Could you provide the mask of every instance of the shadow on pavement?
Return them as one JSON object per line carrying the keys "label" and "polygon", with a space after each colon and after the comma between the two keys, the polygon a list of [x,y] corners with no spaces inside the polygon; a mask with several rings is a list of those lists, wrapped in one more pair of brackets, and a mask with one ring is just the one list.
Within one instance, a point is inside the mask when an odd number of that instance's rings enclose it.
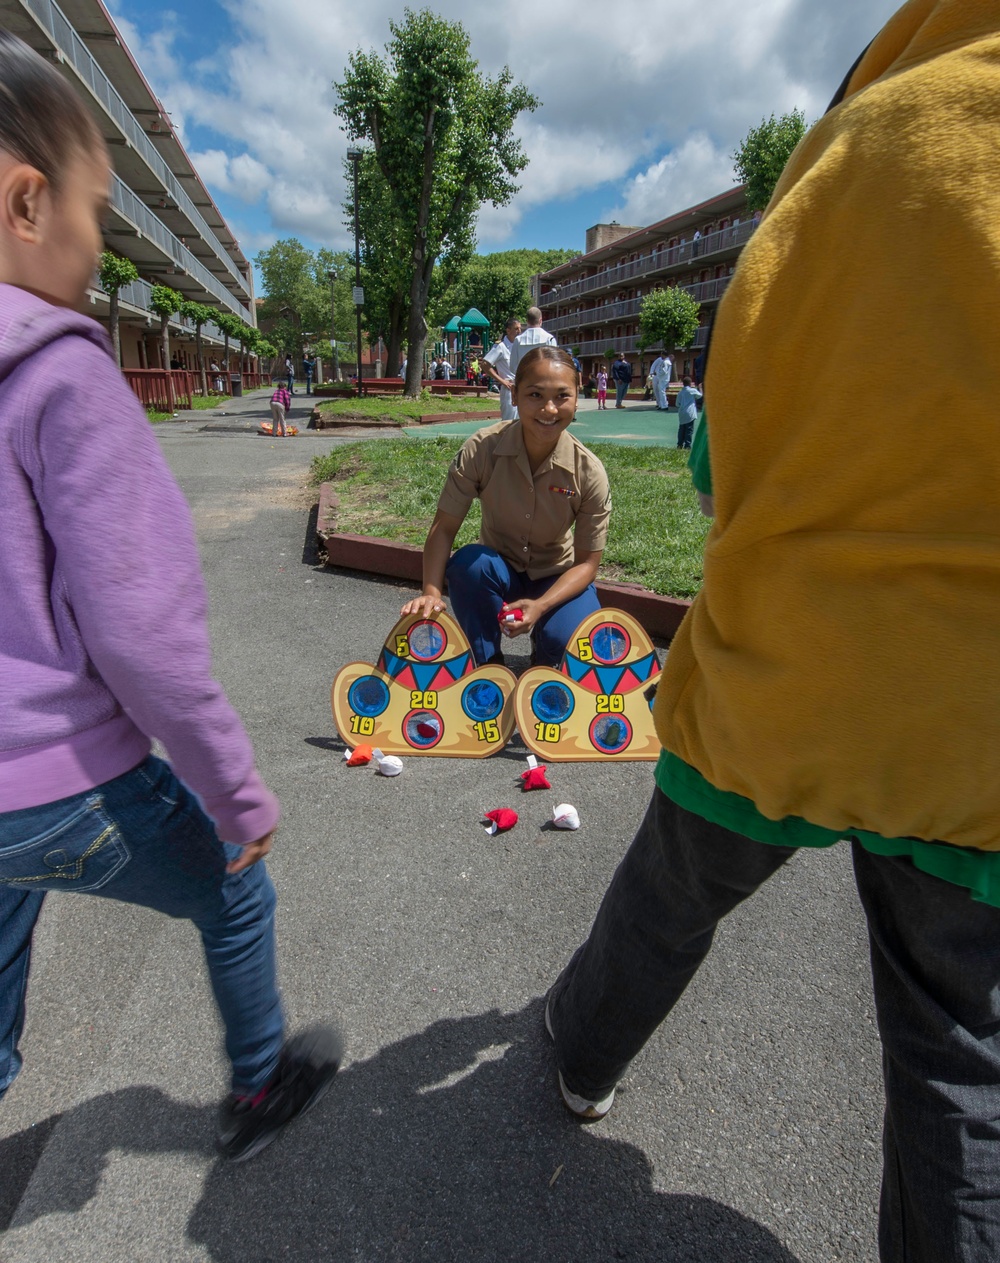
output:
{"label": "shadow on pavement", "polygon": [[[703,1196],[662,1193],[653,1188],[650,1164],[640,1149],[574,1123],[557,1099],[550,1046],[542,1033],[542,1001],[535,1001],[521,1011],[442,1020],[344,1069],[324,1103],[245,1167],[214,1163],[188,1222],[187,1235],[219,1263],[273,1260],[405,1260],[601,1262],[618,1259],[683,1263],[796,1263],[795,1257],[766,1229],[741,1213]],[[56,1142],[58,1154],[31,1188],[17,1215],[19,1226],[55,1212],[80,1210],[96,1193],[109,1152],[209,1154],[214,1111],[182,1104],[151,1087],[134,1087],[89,1101],[63,1116]],[[28,1133],[7,1140],[2,1164]]]}

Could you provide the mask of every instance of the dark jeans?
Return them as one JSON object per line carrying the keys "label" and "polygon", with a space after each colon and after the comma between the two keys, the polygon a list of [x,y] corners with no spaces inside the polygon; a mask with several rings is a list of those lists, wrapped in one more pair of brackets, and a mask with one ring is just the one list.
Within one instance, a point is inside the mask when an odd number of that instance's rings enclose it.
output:
{"label": "dark jeans", "polygon": [[[277,984],[274,927],[275,895],[263,861],[237,874],[226,874],[225,863],[239,854],[239,848],[222,842],[196,799],[161,760],[151,757],[131,771],[92,790],[39,807],[0,814],[0,1099],[21,1068],[18,1043],[23,1025],[33,929],[47,891],[79,892],[149,907],[167,915],[191,920],[201,933],[210,980],[226,1031],[226,1049],[233,1068],[232,1087],[251,1092],[261,1089],[275,1069],[282,1043],[284,1024]],[[170,1042],[175,1033],[164,1029],[162,1039]]]}
{"label": "dark jeans", "polygon": [[[883,1045],[886,1104],[879,1255],[884,1263],[991,1263],[1000,1258],[1000,909],[974,901],[965,889],[919,872],[908,859],[875,857],[854,842],[855,879],[868,921],[877,1016]],[[570,1090],[591,1100],[606,1095],[675,1004],[709,950],[718,921],[774,874],[794,853],[792,849],[760,844],[681,809],[657,789],[640,829],[613,878],[589,935],[552,989],[550,1003],[559,1067]]]}
{"label": "dark jeans", "polygon": [[691,448],[692,441],[694,422],[680,422],[678,430],[677,448]]}
{"label": "dark jeans", "polygon": [[[456,618],[468,638],[477,664],[481,666],[502,652],[502,637],[498,617],[502,604],[520,599],[535,599],[543,595],[559,576],[531,580],[525,573],[516,571],[495,551],[479,544],[463,546],[451,556],[446,571],[450,601]],[[584,619],[601,607],[595,588],[592,583],[580,594],[552,610],[537,623],[532,634],[537,665],[558,666],[570,637]]]}
{"label": "dark jeans", "polygon": [[622,381],[615,379],[616,401],[616,407],[623,405],[630,383],[627,381]]}

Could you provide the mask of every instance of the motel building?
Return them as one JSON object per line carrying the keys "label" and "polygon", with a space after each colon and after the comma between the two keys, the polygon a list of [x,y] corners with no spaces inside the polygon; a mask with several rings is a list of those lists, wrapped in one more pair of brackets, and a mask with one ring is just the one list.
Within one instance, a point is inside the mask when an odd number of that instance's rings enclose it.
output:
{"label": "motel building", "polygon": [[739,186],[698,205],[679,212],[648,227],[623,226],[616,223],[596,225],[587,231],[584,254],[532,279],[533,299],[543,312],[543,326],[557,338],[559,345],[575,352],[587,377],[621,351],[633,367],[633,389],[641,388],[660,347],[638,352],[639,318],[643,296],[660,287],[683,286],[701,306],[701,326],[690,348],[665,348],[673,354],[675,379],[693,372],[696,357],[704,350],[714,311],[731,278],[741,250],[754,231],[759,218],[747,211],[745,186]]}
{"label": "motel building", "polygon": [[[252,269],[174,131],[171,120],[147,82],[101,0],[0,0],[0,22],[59,68],[81,97],[81,107],[91,110],[108,143],[114,168],[111,197],[112,209],[105,237],[105,247],[134,261],[141,278],[119,291],[122,362],[126,370],[160,370],[160,317],[151,311],[149,300],[152,284],[163,284],[196,301],[234,313],[247,325],[256,325]],[[186,369],[195,369],[194,329],[176,315],[170,323],[170,351]],[[212,323],[202,328],[205,361],[220,360],[224,334]],[[89,294],[90,314],[106,325],[110,302],[95,282]]]}

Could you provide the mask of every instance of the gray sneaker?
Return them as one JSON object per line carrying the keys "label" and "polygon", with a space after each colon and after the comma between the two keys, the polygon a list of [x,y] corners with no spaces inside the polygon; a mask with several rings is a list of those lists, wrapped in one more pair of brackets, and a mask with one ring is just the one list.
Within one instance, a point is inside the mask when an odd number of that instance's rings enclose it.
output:
{"label": "gray sneaker", "polygon": [[[597,1121],[605,1117],[612,1107],[615,1099],[615,1088],[611,1089],[610,1093],[602,1099],[591,1100],[571,1092],[567,1086],[561,1072],[557,1072],[560,1091],[564,1104],[576,1117],[585,1122]],[[544,1017],[546,1030],[554,1043],[555,1039],[550,1012],[550,997],[546,997]]]}

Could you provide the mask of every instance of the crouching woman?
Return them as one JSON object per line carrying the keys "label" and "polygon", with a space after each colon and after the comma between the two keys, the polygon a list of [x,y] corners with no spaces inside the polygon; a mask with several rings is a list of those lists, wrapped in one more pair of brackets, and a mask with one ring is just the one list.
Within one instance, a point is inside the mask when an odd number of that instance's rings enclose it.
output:
{"label": "crouching woman", "polygon": [[[452,463],[423,551],[423,595],[404,604],[401,614],[429,616],[447,608],[442,593],[446,579],[453,611],[470,642],[477,664],[502,663],[501,637],[532,636],[532,661],[540,665],[557,665],[575,628],[600,606],[594,583],[606,540],[611,503],[606,471],[596,456],[567,432],[576,412],[578,375],[570,355],[550,345],[529,350],[519,363],[511,395],[520,417],[482,429],[468,439]],[[463,521],[476,497],[482,506],[481,542],[450,551]],[[501,611],[514,620],[500,622]]]}

